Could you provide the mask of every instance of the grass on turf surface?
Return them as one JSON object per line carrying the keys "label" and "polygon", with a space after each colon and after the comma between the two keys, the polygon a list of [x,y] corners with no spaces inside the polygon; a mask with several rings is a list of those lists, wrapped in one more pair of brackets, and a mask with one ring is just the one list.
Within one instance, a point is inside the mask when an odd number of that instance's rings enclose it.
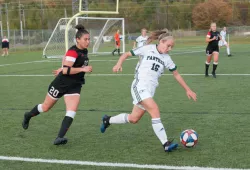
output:
{"label": "grass on turf surface", "polygon": [[[197,147],[191,149],[187,149],[180,146],[178,150],[172,153],[164,153],[162,147],[152,130],[150,117],[147,113],[137,125],[112,125],[105,134],[101,134],[99,130],[100,120],[103,114],[115,115],[121,112],[130,112],[132,108],[130,90],[133,76],[93,76],[93,74],[112,74],[111,70],[116,61],[102,62],[92,61],[93,73],[86,76],[86,83],[82,90],[81,101],[78,112],[72,125],[66,136],[70,139],[66,146],[53,146],[52,143],[58,132],[62,120],[65,114],[65,106],[62,98],[51,111],[42,114],[32,120],[29,128],[26,132],[20,127],[24,111],[29,111],[33,106],[43,101],[46,94],[49,83],[53,80],[53,76],[41,77],[37,76],[25,77],[1,77],[0,90],[1,138],[0,155],[50,159],[76,160],[102,162],[112,162],[146,164],[155,164],[179,166],[193,166],[227,168],[250,168],[249,123],[250,119],[249,92],[250,76],[220,76],[216,79],[199,76],[183,76],[190,87],[197,93],[198,99],[196,103],[188,100],[183,89],[178,85],[172,76],[161,76],[160,85],[156,92],[155,99],[159,105],[161,112],[161,119],[167,130],[168,136],[174,138],[179,144],[179,136],[182,130],[190,128],[196,130],[199,135],[199,141]],[[16,53],[4,58],[0,58],[0,75],[34,75],[51,74],[52,70],[60,66],[60,62],[48,62],[14,65],[16,63],[42,60],[40,51],[30,53]],[[228,58],[225,53],[225,47],[221,52],[217,74],[249,74],[250,52],[249,45],[236,44],[232,46],[233,57]],[[177,65],[180,73],[191,74],[203,74],[205,57],[204,52],[197,52],[186,54],[179,54],[192,51],[205,51],[203,46],[193,48],[177,44],[173,52],[172,58]],[[117,168],[67,165],[0,161],[0,169],[106,169],[119,169]],[[123,74],[133,74],[137,59],[124,62]],[[118,56],[93,56],[91,60],[99,60],[118,59]],[[6,66],[2,64],[14,64]]]}

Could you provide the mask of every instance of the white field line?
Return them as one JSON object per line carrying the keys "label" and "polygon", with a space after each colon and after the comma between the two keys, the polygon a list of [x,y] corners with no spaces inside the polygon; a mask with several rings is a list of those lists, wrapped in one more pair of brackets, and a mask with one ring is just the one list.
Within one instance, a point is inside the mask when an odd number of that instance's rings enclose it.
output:
{"label": "white field line", "polygon": [[37,61],[23,62],[18,63],[4,64],[0,65],[0,67],[14,65],[20,65],[25,64],[36,63],[47,62],[51,62],[48,60],[39,60]]}
{"label": "white field line", "polygon": [[[6,75],[2,74],[4,75],[0,75],[0,77],[50,77],[55,75],[49,74],[43,74],[45,75],[40,74],[34,75],[36,74],[26,74],[20,75],[22,74],[18,75],[12,75],[10,74]],[[110,77],[115,76],[134,76],[134,74],[114,74],[116,73],[112,74],[94,74],[91,73],[86,75],[87,76],[105,76],[109,77],[110,75]],[[224,76],[250,76],[250,74],[217,74],[215,75]],[[204,74],[180,74],[183,76],[204,76]],[[174,74],[161,74],[164,76],[171,76]]]}
{"label": "white field line", "polygon": [[[181,166],[173,166],[161,165],[143,164],[139,164],[121,163],[101,162],[80,161],[72,160],[66,160],[48,159],[44,159],[30,158],[18,157],[0,156],[0,160],[11,161],[34,162],[32,163],[49,163],[54,164],[81,165],[90,166],[107,167],[111,167],[130,168],[151,169],[157,169],[170,170],[168,169],[175,170],[244,170],[242,169],[222,168],[202,167]],[[246,170],[248,169],[243,169]]]}

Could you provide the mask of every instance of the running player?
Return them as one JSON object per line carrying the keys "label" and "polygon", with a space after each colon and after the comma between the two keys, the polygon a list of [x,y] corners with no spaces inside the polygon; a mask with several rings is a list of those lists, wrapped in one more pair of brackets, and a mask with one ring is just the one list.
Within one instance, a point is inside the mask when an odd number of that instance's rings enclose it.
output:
{"label": "running player", "polygon": [[67,131],[72,123],[76,113],[80,100],[80,95],[82,84],[85,84],[85,80],[84,77],[85,73],[92,72],[92,66],[88,66],[89,59],[88,58],[88,51],[87,49],[89,45],[90,41],[90,36],[88,31],[81,25],[77,25],[75,28],[78,30],[76,34],[76,38],[77,44],[73,46],[67,51],[63,60],[63,68],[59,69],[59,73],[49,86],[47,94],[43,103],[35,106],[30,112],[26,112],[23,119],[22,126],[25,130],[28,129],[30,120],[31,118],[40,114],[40,113],[49,111],[62,96],[64,96],[64,100],[66,105],[66,114],[63,120],[57,137],[54,142],[54,146],[55,145],[67,144],[67,138],[64,137]]}
{"label": "running player", "polygon": [[214,61],[213,64],[213,69],[212,74],[214,78],[216,78],[216,74],[215,72],[217,68],[218,64],[219,54],[219,48],[218,43],[221,38],[220,34],[216,29],[216,23],[211,23],[210,27],[210,31],[208,32],[206,37],[206,41],[208,44],[206,49],[207,59],[205,65],[205,77],[207,77],[209,76],[208,72],[210,64],[212,58],[212,56]]}
{"label": "running player", "polygon": [[174,40],[172,36],[170,36],[168,32],[164,30],[152,32],[152,34],[149,38],[153,40],[159,39],[159,44],[153,44],[147,45],[134,49],[129,52],[124,53],[120,58],[117,63],[113,68],[113,72],[117,72],[122,71],[122,64],[128,57],[133,56],[142,56],[140,63],[136,68],[136,73],[131,88],[131,92],[134,106],[132,111],[130,114],[124,113],[114,116],[109,116],[105,115],[102,119],[102,124],[100,129],[103,134],[111,124],[119,124],[130,123],[134,124],[138,122],[145,113],[147,111],[150,115],[152,119],[152,126],[155,133],[158,138],[163,146],[164,149],[167,153],[178,147],[178,144],[173,143],[171,140],[168,140],[165,130],[160,118],[160,112],[158,106],[153,98],[158,82],[159,77],[163,74],[165,69],[167,69],[173,73],[173,75],[180,85],[185,89],[187,97],[196,101],[196,94],[190,89],[181,76],[177,71],[177,67],[172,60],[168,53],[172,49],[174,45]]}
{"label": "running player", "polygon": [[114,36],[115,42],[115,46],[117,47],[113,50],[112,54],[113,56],[115,52],[118,51],[118,55],[120,55],[120,33],[119,35],[120,31],[118,29]]}
{"label": "running player", "polygon": [[[144,45],[146,45],[148,37],[147,35],[147,31],[144,27],[142,30],[141,28],[141,35],[135,40],[133,48],[140,47]],[[137,43],[137,47],[136,45]]]}
{"label": "running player", "polygon": [[227,48],[227,53],[228,57],[232,56],[230,52],[229,42],[228,44],[226,41],[227,28],[225,26],[222,31],[220,33],[222,39],[219,41],[219,45],[220,49],[222,46],[226,46]]}
{"label": "running player", "polygon": [[9,54],[8,50],[9,48],[9,41],[5,35],[4,38],[2,40],[2,49],[3,51],[2,56],[6,56],[4,55],[8,56]]}

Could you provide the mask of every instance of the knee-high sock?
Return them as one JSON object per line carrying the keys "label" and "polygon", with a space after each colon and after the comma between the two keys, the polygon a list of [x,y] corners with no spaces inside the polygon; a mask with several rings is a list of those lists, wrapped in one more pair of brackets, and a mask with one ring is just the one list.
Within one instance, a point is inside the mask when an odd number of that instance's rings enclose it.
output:
{"label": "knee-high sock", "polygon": [[205,74],[208,75],[208,71],[209,69],[210,63],[206,62],[205,65]]}
{"label": "knee-high sock", "polygon": [[230,55],[230,49],[231,48],[227,47],[227,54]]}
{"label": "knee-high sock", "polygon": [[155,133],[159,140],[161,141],[162,145],[163,145],[168,141],[166,132],[164,127],[162,123],[161,124],[161,119],[159,118],[155,118],[153,119],[152,120],[152,126]]}
{"label": "knee-high sock", "polygon": [[42,105],[43,104],[39,104],[35,106],[31,111],[26,114],[27,118],[30,118],[38,115],[43,112]]}
{"label": "knee-high sock", "polygon": [[126,113],[121,113],[121,114],[114,116],[111,117],[109,121],[110,124],[122,124],[129,123],[128,116],[128,114]]}
{"label": "knee-high sock", "polygon": [[62,138],[63,137],[64,137],[72,123],[75,115],[77,113],[74,111],[67,111],[66,115],[63,120],[61,126],[60,130],[58,134],[58,137]]}
{"label": "knee-high sock", "polygon": [[213,65],[213,72],[214,74],[217,68],[218,64],[218,63],[214,62]]}

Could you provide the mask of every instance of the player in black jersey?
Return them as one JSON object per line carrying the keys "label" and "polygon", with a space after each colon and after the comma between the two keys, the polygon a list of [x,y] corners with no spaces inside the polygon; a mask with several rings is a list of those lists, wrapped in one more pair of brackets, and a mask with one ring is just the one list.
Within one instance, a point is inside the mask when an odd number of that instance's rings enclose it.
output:
{"label": "player in black jersey", "polygon": [[209,66],[212,58],[212,56],[214,61],[213,64],[213,69],[212,74],[214,78],[216,78],[216,74],[215,72],[218,65],[219,53],[219,48],[218,44],[221,39],[220,33],[216,30],[216,23],[211,23],[209,32],[207,34],[206,38],[206,42],[208,42],[208,44],[206,50],[207,58],[205,66],[205,76],[207,77],[209,76],[208,73]]}
{"label": "player in black jersey", "polygon": [[63,67],[56,71],[57,76],[51,83],[49,86],[47,95],[43,103],[35,106],[30,112],[26,112],[23,119],[22,126],[24,129],[28,129],[29,123],[31,118],[40,114],[40,113],[49,111],[53,107],[57,100],[63,96],[65,101],[66,107],[66,114],[62,122],[62,124],[57,137],[54,142],[54,146],[55,145],[67,144],[67,138],[64,137],[67,131],[72,123],[77,110],[80,99],[80,94],[82,85],[85,81],[84,77],[85,73],[92,72],[92,66],[88,66],[89,59],[88,58],[88,51],[87,49],[89,45],[90,41],[90,36],[88,31],[81,25],[77,25],[75,28],[78,30],[76,34],[76,39],[77,45],[72,46],[66,53],[65,57],[63,59]]}

